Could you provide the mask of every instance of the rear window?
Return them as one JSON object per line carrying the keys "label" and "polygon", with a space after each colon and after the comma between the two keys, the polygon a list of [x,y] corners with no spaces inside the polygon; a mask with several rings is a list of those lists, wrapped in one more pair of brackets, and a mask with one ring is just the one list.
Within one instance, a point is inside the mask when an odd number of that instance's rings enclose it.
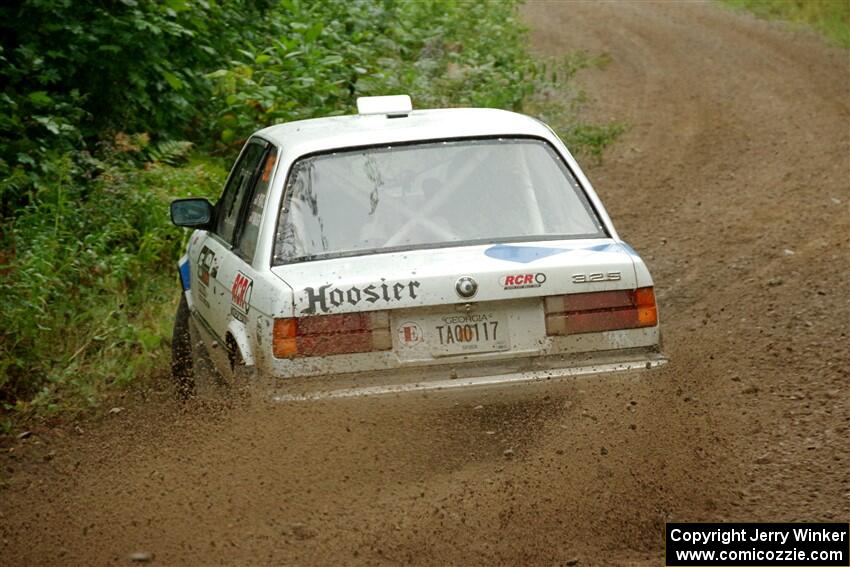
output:
{"label": "rear window", "polygon": [[306,157],[296,162],[291,169],[276,233],[273,263],[277,264],[324,258],[411,249],[512,241],[601,237],[606,233],[573,175],[548,143],[534,139],[507,139],[501,138],[365,148]]}

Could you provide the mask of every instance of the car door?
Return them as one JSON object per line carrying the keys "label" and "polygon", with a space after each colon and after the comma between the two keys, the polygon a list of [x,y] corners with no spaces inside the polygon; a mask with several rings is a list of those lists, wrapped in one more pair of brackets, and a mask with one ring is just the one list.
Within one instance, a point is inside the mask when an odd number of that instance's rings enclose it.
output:
{"label": "car door", "polygon": [[237,230],[247,197],[256,179],[260,164],[268,148],[268,143],[260,139],[251,139],[244,147],[229,176],[223,192],[215,207],[215,226],[200,238],[196,246],[199,250],[195,263],[196,309],[207,329],[217,341],[223,344],[228,321],[231,290],[231,278],[237,264],[241,261],[233,250],[238,234]]}
{"label": "car door", "polygon": [[[252,342],[254,325],[248,325],[249,320],[256,320],[256,310],[251,308],[255,285],[262,285],[256,266],[262,266],[260,259],[255,259],[261,223],[274,168],[277,158],[277,149],[272,145],[268,145],[262,155],[259,166],[251,181],[246,187],[240,212],[231,239],[231,249],[226,261],[222,263],[218,273],[218,279],[226,289],[227,293],[215,297],[220,303],[216,311],[223,319],[219,324],[223,329],[221,337],[229,330],[239,346],[244,358],[248,359],[253,350]],[[266,266],[270,263],[266,258]]]}

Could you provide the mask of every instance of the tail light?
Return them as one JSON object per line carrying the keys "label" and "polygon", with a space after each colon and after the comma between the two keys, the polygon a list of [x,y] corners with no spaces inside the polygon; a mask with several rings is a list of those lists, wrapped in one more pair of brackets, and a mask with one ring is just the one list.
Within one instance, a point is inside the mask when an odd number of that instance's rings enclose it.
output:
{"label": "tail light", "polygon": [[547,335],[564,335],[656,326],[658,319],[653,287],[645,287],[634,290],[625,290],[572,294],[546,297],[544,306]]}
{"label": "tail light", "polygon": [[389,323],[389,313],[385,311],[332,315],[320,315],[301,318],[287,318],[275,320],[273,332],[273,353],[276,358],[291,358],[299,356],[314,356],[390,350],[392,345]]}

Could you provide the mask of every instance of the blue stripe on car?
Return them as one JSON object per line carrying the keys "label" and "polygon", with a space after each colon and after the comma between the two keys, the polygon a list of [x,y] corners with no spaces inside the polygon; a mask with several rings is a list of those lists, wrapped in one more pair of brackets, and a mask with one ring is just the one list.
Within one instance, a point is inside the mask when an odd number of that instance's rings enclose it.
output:
{"label": "blue stripe on car", "polygon": [[178,265],[179,272],[182,285],[184,291],[188,291],[190,287],[190,276],[188,256],[184,256],[180,261]]}
{"label": "blue stripe on car", "polygon": [[522,263],[529,263],[550,256],[567,252],[588,251],[604,252],[607,251],[617,251],[619,245],[615,243],[610,243],[578,248],[557,248],[528,246],[506,245],[495,245],[485,250],[485,255],[492,258],[508,261]]}

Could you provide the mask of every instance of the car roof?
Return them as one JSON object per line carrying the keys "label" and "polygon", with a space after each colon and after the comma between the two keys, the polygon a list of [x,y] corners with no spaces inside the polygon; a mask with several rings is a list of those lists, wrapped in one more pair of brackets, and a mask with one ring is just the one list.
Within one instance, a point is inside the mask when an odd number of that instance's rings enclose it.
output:
{"label": "car roof", "polygon": [[275,125],[261,130],[255,134],[281,147],[283,152],[293,157],[340,148],[454,138],[498,136],[530,136],[551,139],[553,135],[547,126],[538,120],[525,115],[503,110],[478,108],[453,108],[449,109],[413,110],[401,116],[381,114],[335,116],[297,121]]}

